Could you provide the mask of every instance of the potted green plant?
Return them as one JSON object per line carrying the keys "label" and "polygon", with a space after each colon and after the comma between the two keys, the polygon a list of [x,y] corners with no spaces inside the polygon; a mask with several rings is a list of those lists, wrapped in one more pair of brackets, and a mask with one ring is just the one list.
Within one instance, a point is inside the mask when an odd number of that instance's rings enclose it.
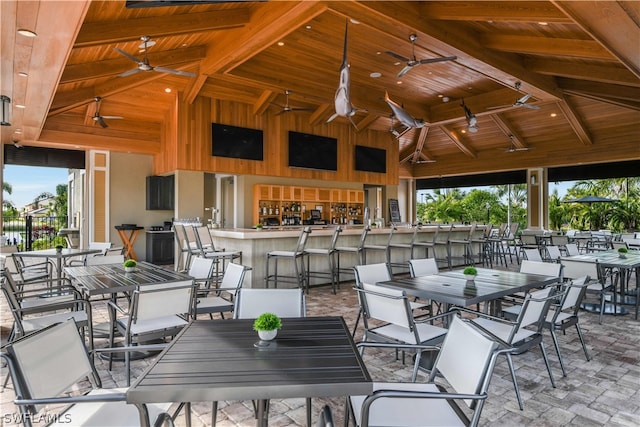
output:
{"label": "potted green plant", "polygon": [[57,253],[61,253],[63,248],[65,248],[61,245],[57,245],[55,248]]}
{"label": "potted green plant", "polygon": [[272,313],[267,312],[262,314],[256,318],[253,324],[253,329],[258,332],[260,339],[266,341],[273,340],[277,334],[277,330],[282,327],[282,323],[280,318],[276,315]]}
{"label": "potted green plant", "polygon": [[464,275],[467,280],[474,280],[477,275],[477,270],[475,267],[469,266],[464,269],[463,272]]}
{"label": "potted green plant", "polygon": [[263,224],[261,223],[257,223],[255,227],[257,231],[258,230],[259,231],[263,229]]}
{"label": "potted green plant", "polygon": [[619,247],[621,248],[618,248],[618,253],[620,258],[626,258],[626,255],[628,251],[627,248],[623,247]]}
{"label": "potted green plant", "polygon": [[136,261],[132,259],[129,259],[125,261],[123,265],[125,272],[130,272],[135,271],[137,264],[137,262]]}

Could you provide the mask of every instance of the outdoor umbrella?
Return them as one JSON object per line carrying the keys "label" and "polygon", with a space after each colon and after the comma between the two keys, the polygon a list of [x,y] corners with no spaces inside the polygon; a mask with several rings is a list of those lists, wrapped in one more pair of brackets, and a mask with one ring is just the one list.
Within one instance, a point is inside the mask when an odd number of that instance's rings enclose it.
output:
{"label": "outdoor umbrella", "polygon": [[598,196],[588,195],[589,196],[584,196],[580,198],[566,201],[568,203],[579,203],[588,204],[589,208],[589,212],[590,228],[591,230],[592,224],[592,218],[591,205],[594,203],[614,203],[619,201],[616,199],[612,199]]}

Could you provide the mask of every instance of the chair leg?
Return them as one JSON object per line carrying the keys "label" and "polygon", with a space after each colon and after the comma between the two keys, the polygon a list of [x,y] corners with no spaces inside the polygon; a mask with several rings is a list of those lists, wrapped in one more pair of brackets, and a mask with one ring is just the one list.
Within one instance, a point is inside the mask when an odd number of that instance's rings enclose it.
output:
{"label": "chair leg", "polygon": [[213,427],[216,425],[217,417],[218,403],[217,401],[213,401],[212,404],[212,418],[211,426]]}
{"label": "chair leg", "polygon": [[511,374],[514,387],[520,410],[524,409],[516,376],[511,354],[507,353],[506,356],[509,367]]}
{"label": "chair leg", "polygon": [[550,329],[550,330],[553,341],[555,348],[559,361],[563,375],[563,378],[567,376],[562,356],[560,350],[555,328],[551,324]]}
{"label": "chair leg", "polygon": [[311,413],[312,409],[311,402],[311,398],[306,398],[306,408],[307,422],[307,426],[310,427],[312,426],[311,421]]}
{"label": "chair leg", "polygon": [[590,357],[587,350],[583,335],[580,327],[578,323],[576,323],[575,326],[584,351],[585,355],[587,361],[590,361]]}
{"label": "chair leg", "polygon": [[553,375],[546,352],[544,345],[542,341],[540,341],[540,347],[545,363],[549,376],[551,383],[553,388],[557,388],[556,387]]}
{"label": "chair leg", "polygon": [[352,337],[355,338],[359,322],[362,315],[362,309],[360,308],[357,315],[356,322],[355,322],[352,334]]}

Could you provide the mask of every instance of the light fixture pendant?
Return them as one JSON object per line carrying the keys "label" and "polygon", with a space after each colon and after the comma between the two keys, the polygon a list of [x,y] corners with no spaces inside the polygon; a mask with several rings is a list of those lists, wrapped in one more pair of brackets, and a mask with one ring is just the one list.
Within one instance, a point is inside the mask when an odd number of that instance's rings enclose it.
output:
{"label": "light fixture pendant", "polygon": [[11,100],[8,96],[0,95],[1,111],[0,121],[0,125],[5,126],[11,126],[10,118],[11,110]]}
{"label": "light fixture pendant", "polygon": [[17,30],[17,33],[23,36],[32,38],[37,37],[37,33],[34,32],[34,31],[27,29],[22,28]]}

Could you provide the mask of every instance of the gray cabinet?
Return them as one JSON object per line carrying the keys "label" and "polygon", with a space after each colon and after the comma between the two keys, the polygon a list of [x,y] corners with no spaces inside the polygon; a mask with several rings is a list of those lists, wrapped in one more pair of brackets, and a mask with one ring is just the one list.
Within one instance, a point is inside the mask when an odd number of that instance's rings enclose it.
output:
{"label": "gray cabinet", "polygon": [[161,232],[146,232],[146,261],[158,265],[174,264],[174,233],[170,231],[165,231]]}
{"label": "gray cabinet", "polygon": [[168,176],[148,176],[146,179],[146,210],[174,210],[174,190],[175,186],[174,181],[174,175]]}

